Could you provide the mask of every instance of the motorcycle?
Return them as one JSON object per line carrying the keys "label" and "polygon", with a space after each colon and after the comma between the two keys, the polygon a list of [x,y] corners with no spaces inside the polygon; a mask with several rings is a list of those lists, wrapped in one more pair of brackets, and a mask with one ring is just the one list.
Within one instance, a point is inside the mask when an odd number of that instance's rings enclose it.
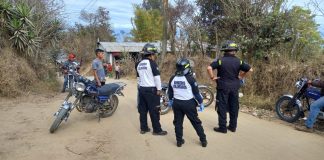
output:
{"label": "motorcycle", "polygon": [[67,71],[67,84],[66,88],[69,90],[73,89],[72,88],[73,83],[76,81],[75,76],[78,72],[78,69],[80,65],[78,62],[72,62],[72,64],[68,66]]}
{"label": "motorcycle", "polygon": [[[320,90],[318,88],[311,86],[307,83],[308,79],[306,78],[302,78],[296,82],[295,86],[297,87],[298,91],[293,95],[288,94],[286,95],[281,96],[276,103],[276,112],[280,119],[290,123],[292,123],[296,121],[300,118],[306,117],[305,116],[305,112],[310,110],[310,106],[312,102],[320,98],[321,96]],[[324,110],[321,110],[317,118],[323,120],[324,120]]]}
{"label": "motorcycle", "polygon": [[[97,89],[95,82],[88,79],[76,73],[72,76],[74,76],[75,81],[73,81],[71,89],[68,94],[58,111],[54,115],[55,119],[50,128],[50,133],[54,133],[57,129],[63,120],[67,121],[71,112],[72,112],[75,107],[79,112],[92,113],[97,112],[98,117],[98,121],[100,121],[100,118],[105,118],[111,116],[116,111],[119,101],[117,96],[125,96],[122,92],[126,84],[121,82],[111,83],[105,85]],[[76,99],[72,102],[68,100],[73,96]]]}
{"label": "motorcycle", "polygon": [[[168,84],[166,83],[162,83],[162,90],[160,100],[160,114],[163,115],[168,113],[171,109],[168,105],[169,99],[167,94],[168,92]],[[203,98],[203,103],[205,107],[207,107],[212,104],[212,103],[214,99],[214,94],[211,89],[207,86],[203,85],[198,85],[198,87],[199,91]]]}

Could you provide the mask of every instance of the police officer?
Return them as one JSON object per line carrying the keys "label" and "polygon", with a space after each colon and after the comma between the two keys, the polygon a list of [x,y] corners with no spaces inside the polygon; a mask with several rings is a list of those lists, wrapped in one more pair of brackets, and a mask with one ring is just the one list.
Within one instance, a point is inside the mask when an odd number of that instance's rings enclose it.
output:
{"label": "police officer", "polygon": [[140,115],[140,124],[141,134],[145,134],[146,132],[150,132],[150,129],[147,124],[147,112],[149,112],[152,124],[153,130],[153,135],[167,135],[167,131],[163,131],[160,124],[160,116],[159,109],[160,104],[161,84],[160,73],[157,65],[155,62],[157,51],[156,47],[154,45],[147,43],[143,48],[143,59],[136,64],[137,77],[139,86],[138,93],[139,102],[138,107],[138,111]]}
{"label": "police officer", "polygon": [[203,147],[206,147],[207,145],[206,135],[204,133],[204,129],[203,129],[201,120],[199,119],[196,107],[199,103],[200,109],[198,110],[203,111],[204,107],[202,97],[199,92],[198,85],[196,81],[192,75],[192,73],[190,65],[189,60],[183,58],[177,61],[176,66],[177,70],[174,76],[171,77],[169,83],[168,95],[170,100],[168,105],[173,107],[174,119],[173,123],[175,127],[177,146],[180,147],[184,144],[183,133],[183,124],[184,116],[187,116],[199,137]]}
{"label": "police officer", "polygon": [[[221,51],[224,51],[224,55],[222,58],[218,59],[210,64],[207,68],[208,73],[210,77],[210,79],[217,82],[217,89],[216,104],[217,108],[218,118],[219,127],[215,127],[214,131],[222,133],[227,133],[227,130],[230,130],[231,132],[235,132],[237,127],[237,122],[239,107],[239,100],[238,102],[239,95],[238,91],[240,87],[240,79],[243,79],[246,75],[247,72],[252,71],[252,68],[246,63],[242,61],[238,58],[235,55],[238,50],[238,46],[235,42],[231,41],[227,41],[221,46]],[[227,110],[229,113],[230,119],[228,127],[226,127],[227,119]],[[214,76],[213,70],[217,68],[217,76]]]}

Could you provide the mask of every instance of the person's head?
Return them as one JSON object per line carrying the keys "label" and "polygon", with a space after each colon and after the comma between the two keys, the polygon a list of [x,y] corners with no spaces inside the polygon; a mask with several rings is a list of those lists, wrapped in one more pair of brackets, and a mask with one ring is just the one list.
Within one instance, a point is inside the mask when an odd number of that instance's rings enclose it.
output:
{"label": "person's head", "polygon": [[68,60],[71,61],[73,61],[75,58],[76,57],[74,53],[70,53],[68,56]]}
{"label": "person's head", "polygon": [[225,52],[226,53],[235,54],[239,49],[237,44],[233,41],[227,40],[228,41],[224,41],[226,42],[222,45],[220,50]]}
{"label": "person's head", "polygon": [[95,51],[97,58],[102,59],[104,58],[104,50],[103,50],[99,48],[98,47]]}
{"label": "person's head", "polygon": [[192,72],[190,62],[189,60],[185,58],[182,58],[178,60],[176,64],[176,75],[184,76],[188,74],[191,74]]}
{"label": "person's head", "polygon": [[143,54],[144,57],[154,60],[157,58],[155,57],[157,53],[157,48],[152,44],[148,43],[146,44],[145,44],[142,50]]}

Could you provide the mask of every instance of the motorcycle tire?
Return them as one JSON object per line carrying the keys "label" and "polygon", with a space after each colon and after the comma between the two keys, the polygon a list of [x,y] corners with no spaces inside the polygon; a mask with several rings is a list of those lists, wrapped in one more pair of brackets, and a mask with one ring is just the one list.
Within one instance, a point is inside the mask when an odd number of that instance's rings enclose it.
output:
{"label": "motorcycle tire", "polygon": [[110,98],[110,105],[111,107],[107,110],[105,110],[105,111],[101,113],[100,117],[104,118],[112,116],[116,110],[118,106],[119,102],[118,97],[116,95],[112,95]]}
{"label": "motorcycle tire", "polygon": [[49,131],[51,132],[49,133],[54,133],[57,129],[67,114],[68,110],[64,108],[61,108],[59,112],[56,117],[56,118],[51,126]]}
{"label": "motorcycle tire", "polygon": [[201,94],[203,98],[203,103],[205,107],[207,107],[211,105],[213,103],[214,99],[214,94],[210,88],[204,86],[200,87],[198,86],[199,91]]}
{"label": "motorcycle tire", "polygon": [[171,108],[167,106],[169,105],[165,105],[161,104],[160,107],[160,115],[163,115],[168,113],[171,109]]}
{"label": "motorcycle tire", "polygon": [[171,109],[170,106],[169,108],[167,102],[169,101],[168,98],[167,94],[167,90],[164,91],[163,89],[162,93],[162,97],[163,99],[161,103],[160,104],[160,115],[163,115],[168,113]]}
{"label": "motorcycle tire", "polygon": [[[291,97],[285,96],[281,96],[276,103],[276,112],[280,119],[287,122],[292,123],[296,121],[301,117],[302,113],[297,103],[294,103],[294,105],[289,107],[288,104],[292,99]],[[288,115],[287,113],[288,111]]]}

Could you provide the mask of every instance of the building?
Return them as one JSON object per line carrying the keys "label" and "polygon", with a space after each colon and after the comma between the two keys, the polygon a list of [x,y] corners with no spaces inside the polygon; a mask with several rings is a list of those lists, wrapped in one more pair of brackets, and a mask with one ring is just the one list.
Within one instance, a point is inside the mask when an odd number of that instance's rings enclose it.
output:
{"label": "building", "polygon": [[[113,63],[114,59],[120,59],[123,53],[125,54],[129,54],[131,57],[135,59],[139,57],[139,54],[142,50],[145,44],[150,43],[154,45],[155,45],[158,50],[159,53],[161,53],[161,49],[162,43],[160,42],[98,42],[97,45],[97,47],[103,49],[106,53],[106,58],[107,62]],[[169,46],[167,51],[170,51]]]}

